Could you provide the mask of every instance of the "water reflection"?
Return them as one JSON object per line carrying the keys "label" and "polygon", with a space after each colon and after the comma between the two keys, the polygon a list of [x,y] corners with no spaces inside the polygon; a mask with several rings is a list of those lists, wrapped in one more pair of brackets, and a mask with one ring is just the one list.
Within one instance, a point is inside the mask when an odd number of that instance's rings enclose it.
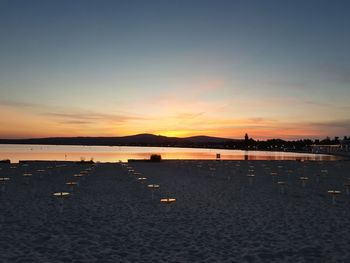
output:
{"label": "water reflection", "polygon": [[185,159],[208,160],[216,160],[217,153],[220,153],[221,160],[318,160],[322,161],[327,160],[338,160],[338,157],[327,155],[306,154],[300,153],[275,152],[255,151],[228,150],[208,149],[187,148],[155,147],[136,147],[116,146],[112,147],[106,146],[63,146],[29,145],[0,145],[0,159],[9,159],[13,162],[17,162],[20,160],[39,160],[80,161],[82,158],[87,159],[93,159],[96,161],[107,162],[126,161],[129,159],[149,159],[151,154],[160,154],[163,159]]}

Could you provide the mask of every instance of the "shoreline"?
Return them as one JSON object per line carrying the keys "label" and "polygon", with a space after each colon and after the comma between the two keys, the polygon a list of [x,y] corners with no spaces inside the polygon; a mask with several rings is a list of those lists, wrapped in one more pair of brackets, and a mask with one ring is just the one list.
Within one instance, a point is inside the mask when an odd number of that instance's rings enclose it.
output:
{"label": "shoreline", "polygon": [[[139,147],[144,148],[166,148],[189,149],[194,149],[217,150],[239,151],[254,152],[267,152],[290,153],[308,154],[323,155],[337,155],[334,153],[326,153],[307,151],[298,151],[286,150],[282,151],[277,150],[261,149],[240,149],[236,148],[218,147],[205,147],[185,146],[181,146],[151,145],[141,145],[143,144],[137,145],[97,145],[75,144],[38,144],[16,143],[0,143],[0,147],[2,145],[19,145],[24,146],[22,145],[31,146],[59,146],[82,147],[126,147],[135,148]],[[347,156],[349,155],[350,157],[350,152]]]}

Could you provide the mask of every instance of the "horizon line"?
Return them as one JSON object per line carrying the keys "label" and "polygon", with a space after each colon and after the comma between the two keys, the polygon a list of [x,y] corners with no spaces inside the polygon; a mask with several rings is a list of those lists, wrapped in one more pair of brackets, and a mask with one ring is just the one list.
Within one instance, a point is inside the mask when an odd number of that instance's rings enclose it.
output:
{"label": "horizon line", "polygon": [[[27,140],[44,139],[73,138],[71,139],[78,138],[120,138],[137,136],[146,135],[156,136],[158,137],[173,138],[182,139],[198,137],[205,137],[221,139],[230,140],[244,140],[244,136],[241,137],[243,138],[236,138],[224,137],[205,135],[196,135],[183,137],[177,136],[168,136],[160,134],[146,133],[139,133],[135,134],[118,136],[59,136],[39,137],[35,137],[13,138],[0,138],[0,140]],[[323,137],[325,138],[317,138],[303,137],[305,138],[284,139],[280,137],[275,138],[277,137],[263,138],[265,139],[259,138],[255,139],[254,137],[250,137],[248,138],[257,141],[279,140],[288,141],[309,140],[325,140],[329,139],[332,140],[332,137],[328,136]],[[341,136],[335,136],[334,138],[339,137],[337,138],[342,141]],[[346,137],[348,136],[343,136]]]}

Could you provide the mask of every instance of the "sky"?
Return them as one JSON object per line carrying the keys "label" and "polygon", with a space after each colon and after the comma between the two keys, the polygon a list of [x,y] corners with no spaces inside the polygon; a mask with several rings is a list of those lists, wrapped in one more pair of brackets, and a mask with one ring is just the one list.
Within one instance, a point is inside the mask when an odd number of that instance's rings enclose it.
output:
{"label": "sky", "polygon": [[302,138],[320,138],[350,135],[350,1],[332,0],[241,0],[164,0],[160,1],[52,0],[0,0],[0,138],[24,138],[70,136],[121,136],[142,133],[181,137],[204,135],[233,138],[243,138],[245,133],[256,139],[280,138],[290,140]]}

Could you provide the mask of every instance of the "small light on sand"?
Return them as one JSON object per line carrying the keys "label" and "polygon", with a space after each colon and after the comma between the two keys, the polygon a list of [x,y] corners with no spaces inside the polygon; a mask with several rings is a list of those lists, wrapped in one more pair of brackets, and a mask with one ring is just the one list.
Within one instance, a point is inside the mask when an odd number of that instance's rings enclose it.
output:
{"label": "small light on sand", "polygon": [[280,189],[280,193],[283,194],[285,193],[285,189],[286,183],[287,182],[279,181],[276,183],[278,184]]}
{"label": "small light on sand", "polygon": [[138,178],[137,179],[137,180],[142,181],[146,180],[148,178],[144,177],[140,177]]}
{"label": "small light on sand", "polygon": [[329,193],[332,197],[332,203],[335,204],[336,202],[336,195],[340,195],[341,193],[341,191],[335,190],[328,190],[328,195]]}
{"label": "small light on sand", "polygon": [[10,180],[10,178],[6,177],[1,177],[0,180],[1,183],[4,183]]}
{"label": "small light on sand", "polygon": [[64,198],[68,197],[70,193],[66,192],[57,192],[53,194],[55,196],[59,198]]}
{"label": "small light on sand", "polygon": [[171,204],[176,202],[177,201],[176,198],[171,198],[169,197],[170,195],[169,191],[167,194],[167,198],[164,198],[160,199],[160,202],[166,204],[166,212],[169,212],[170,210]]}
{"label": "small light on sand", "polygon": [[301,180],[302,184],[302,187],[305,187],[306,185],[306,181],[310,178],[306,177],[300,177],[299,180]]}
{"label": "small light on sand", "polygon": [[160,202],[164,203],[169,204],[176,202],[176,199],[174,198],[164,198],[160,199]]}
{"label": "small light on sand", "polygon": [[52,195],[56,197],[60,200],[60,213],[64,212],[63,211],[63,203],[64,199],[68,197],[71,194],[67,192],[57,192]]}
{"label": "small light on sand", "polygon": [[154,192],[157,188],[158,190],[160,186],[157,184],[150,184],[146,186],[151,189],[152,195],[152,201],[154,198]]}
{"label": "small light on sand", "polygon": [[155,189],[153,188],[157,188],[161,187],[157,184],[150,184],[148,185],[147,186],[147,187],[151,188]]}
{"label": "small light on sand", "polygon": [[76,177],[78,179],[77,184],[78,188],[80,185],[80,179],[81,179],[85,176],[82,174],[75,174],[74,177]]}

